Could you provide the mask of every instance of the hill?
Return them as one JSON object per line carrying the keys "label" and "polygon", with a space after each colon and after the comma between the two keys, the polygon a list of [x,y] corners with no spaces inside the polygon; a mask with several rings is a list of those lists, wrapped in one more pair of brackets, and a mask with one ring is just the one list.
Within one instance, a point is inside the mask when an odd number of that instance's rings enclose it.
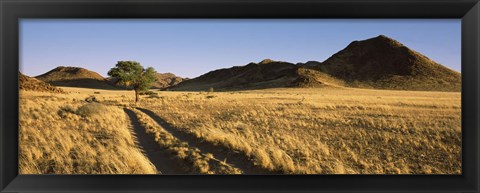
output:
{"label": "hill", "polygon": [[168,89],[175,90],[206,90],[210,88],[222,90],[237,90],[282,87],[306,87],[339,86],[366,88],[408,90],[441,91],[461,91],[461,74],[439,64],[423,55],[384,35],[381,35],[370,39],[352,42],[344,49],[335,54],[323,62],[311,61],[295,64],[267,59],[259,63],[251,63],[247,65],[211,71],[201,76],[181,83]]}
{"label": "hill", "polygon": [[77,87],[87,88],[108,89],[117,89],[117,87],[112,84],[106,79],[99,74],[95,72],[83,68],[77,67],[68,67],[60,66],[44,74],[40,75],[35,78],[56,86]]}
{"label": "hill", "polygon": [[212,71],[193,79],[184,81],[177,85],[167,88],[170,90],[207,90],[211,88],[218,90],[234,90],[257,89],[283,87],[313,87],[327,85],[321,80],[329,79],[326,74],[309,69],[303,68],[297,65],[291,63],[266,59],[258,63],[250,63],[244,66],[237,66],[230,68],[221,69]]}
{"label": "hill", "polygon": [[461,88],[461,74],[445,67],[435,62],[423,55],[415,51],[410,49],[397,41],[383,35],[362,41],[355,41],[351,43],[344,49],[335,54],[323,62],[309,67],[320,71],[347,82],[347,86],[358,87],[388,89],[411,90],[459,91]]}
{"label": "hill", "polygon": [[21,73],[19,73],[19,89],[22,90],[26,90],[44,92],[63,93],[65,92],[61,89],[44,82],[39,80],[38,79],[27,76]]}
{"label": "hill", "polygon": [[179,77],[172,73],[157,73],[157,81],[152,84],[152,88],[161,89],[179,84],[180,83],[185,80],[188,80],[185,78]]}

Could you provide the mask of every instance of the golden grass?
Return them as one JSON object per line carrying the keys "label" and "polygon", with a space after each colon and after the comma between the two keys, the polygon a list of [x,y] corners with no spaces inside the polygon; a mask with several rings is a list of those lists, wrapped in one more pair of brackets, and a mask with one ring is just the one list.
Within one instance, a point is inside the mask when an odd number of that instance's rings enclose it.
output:
{"label": "golden grass", "polygon": [[136,145],[129,128],[129,121],[123,110],[117,107],[93,103],[89,104],[82,100],[87,96],[79,94],[53,94],[24,91],[20,93],[19,132],[19,174],[154,174],[158,172],[150,161],[140,152]]}
{"label": "golden grass", "polygon": [[147,115],[137,109],[131,108],[132,111],[134,111],[141,125],[146,129],[146,133],[153,136],[158,145],[165,149],[174,155],[177,160],[179,165],[183,165],[187,167],[187,172],[194,174],[241,174],[241,171],[239,169],[226,164],[219,160],[214,159],[211,154],[202,153],[198,148],[189,147],[188,143],[181,141],[165,130],[160,126],[151,118]]}
{"label": "golden grass", "polygon": [[326,89],[272,89],[253,91],[212,93],[184,92],[160,92],[161,99],[144,99],[141,106],[152,110],[176,127],[210,142],[243,152],[254,160],[255,164],[268,169],[285,173],[329,174],[461,174],[461,116],[460,93],[345,89],[324,88]]}
{"label": "golden grass", "polygon": [[[461,106],[460,93],[448,92],[432,92],[329,88],[296,89],[289,88],[234,92],[159,92],[158,97],[142,96],[139,106],[153,111],[172,125],[205,141],[241,152],[250,158],[255,165],[272,171],[292,174],[461,174]],[[69,94],[42,94],[31,92],[22,92],[20,103],[20,173],[151,173],[155,170],[144,155],[140,153],[128,129],[128,121],[125,114],[118,106],[130,106],[134,99],[133,91],[113,91],[94,89],[64,88]],[[168,134],[141,112],[134,110],[150,134],[156,136],[158,144],[180,155],[192,149]],[[191,170],[200,173],[221,173],[210,165],[203,164],[211,155],[193,150],[198,156],[191,155],[179,156],[189,160]],[[95,94],[102,104],[99,113],[85,116],[81,106],[85,104],[79,100]],[[236,169],[230,173],[239,173]]]}

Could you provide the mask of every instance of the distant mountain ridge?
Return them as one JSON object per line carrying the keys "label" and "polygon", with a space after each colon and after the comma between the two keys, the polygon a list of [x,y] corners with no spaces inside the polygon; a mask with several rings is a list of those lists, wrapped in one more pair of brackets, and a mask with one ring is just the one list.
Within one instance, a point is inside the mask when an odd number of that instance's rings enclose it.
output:
{"label": "distant mountain ridge", "polygon": [[157,81],[156,81],[152,84],[152,88],[161,89],[176,85],[184,81],[184,80],[188,80],[188,79],[177,76],[175,74],[171,73],[157,73],[156,78],[157,76]]}
{"label": "distant mountain ridge", "polygon": [[79,67],[59,66],[54,69],[50,70],[50,71],[38,76],[35,77],[42,80],[43,80],[47,82],[50,81],[66,80],[85,79],[89,79],[102,80],[106,79],[99,74],[95,72]]}
{"label": "distant mountain ridge", "polygon": [[170,90],[188,91],[192,90],[197,91],[207,90],[211,88],[223,90],[235,90],[258,89],[284,87],[313,87],[336,86],[340,86],[344,85],[344,82],[336,79],[327,74],[312,69],[301,67],[303,66],[281,61],[275,61],[268,58],[257,63],[250,63],[244,66],[239,66],[211,71],[196,78],[185,81],[179,84],[168,88]]}
{"label": "distant mountain ridge", "polygon": [[[117,79],[109,77],[110,78],[105,78],[96,72],[88,70],[84,68],[77,67],[60,66],[34,78],[56,86],[75,87],[91,88],[102,89],[124,89],[123,87],[117,84]],[[157,80],[152,84],[152,88],[160,89],[175,85],[187,79],[177,76],[172,73],[157,73]]]}
{"label": "distant mountain ridge", "polygon": [[206,90],[210,88],[227,89],[249,89],[271,87],[282,87],[296,79],[295,72],[298,67],[291,63],[275,61],[266,59],[258,63],[250,63],[244,66],[237,66],[230,68],[220,69],[209,72],[196,78],[184,81],[177,85],[168,88],[172,90]]}
{"label": "distant mountain ridge", "polygon": [[[386,36],[381,35],[376,37],[360,41],[353,41],[345,48],[333,55],[323,62],[313,61],[293,64],[288,62],[266,59],[256,63],[252,62],[245,65],[214,70],[193,79],[182,78],[171,73],[158,73],[156,82],[152,83],[152,88],[168,90],[191,91],[204,91],[212,89],[217,90],[242,90],[287,87],[349,87],[383,89],[437,91],[461,91],[461,74],[431,60],[425,56]],[[123,89],[117,85],[115,78],[105,78],[95,72],[82,68],[61,66],[35,78],[56,86],[66,86],[107,89]]]}
{"label": "distant mountain ridge", "polygon": [[364,88],[408,90],[443,91],[461,91],[461,74],[445,67],[433,61],[419,53],[410,49],[397,41],[381,34],[380,36],[361,41],[355,41],[323,62],[312,61],[294,64],[267,59],[258,63],[250,63],[244,66],[239,66],[211,71],[198,77],[168,88],[172,90],[205,90],[209,88],[220,90],[236,90],[284,87],[311,87],[340,86]]}
{"label": "distant mountain ridge", "polygon": [[111,84],[108,80],[97,73],[83,68],[77,67],[70,67],[60,66],[54,69],[53,69],[48,72],[41,75],[34,77],[43,81],[56,86],[75,87],[91,88],[102,89],[119,89],[116,86]]}

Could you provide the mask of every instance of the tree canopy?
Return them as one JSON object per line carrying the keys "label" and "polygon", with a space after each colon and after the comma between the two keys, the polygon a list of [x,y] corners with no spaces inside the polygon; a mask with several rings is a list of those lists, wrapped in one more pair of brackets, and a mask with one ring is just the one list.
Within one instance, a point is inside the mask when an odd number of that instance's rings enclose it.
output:
{"label": "tree canopy", "polygon": [[156,72],[154,68],[150,67],[145,69],[139,62],[133,61],[118,61],[114,68],[111,68],[108,74],[111,77],[118,78],[118,84],[123,85],[134,90],[136,98],[135,99],[135,103],[139,100],[138,96],[140,91],[144,91],[149,89],[151,84],[156,80]]}

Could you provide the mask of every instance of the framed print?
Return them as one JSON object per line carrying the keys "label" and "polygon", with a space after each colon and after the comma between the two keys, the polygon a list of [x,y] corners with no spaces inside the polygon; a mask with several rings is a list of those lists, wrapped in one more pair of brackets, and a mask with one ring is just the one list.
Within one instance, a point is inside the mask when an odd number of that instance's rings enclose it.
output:
{"label": "framed print", "polygon": [[403,1],[276,1],[87,1],[17,1],[3,0],[1,4],[1,131],[0,183],[2,192],[50,192],[54,191],[101,192],[206,192],[273,192],[478,192],[478,143],[479,5],[477,0],[452,1],[448,0]]}

